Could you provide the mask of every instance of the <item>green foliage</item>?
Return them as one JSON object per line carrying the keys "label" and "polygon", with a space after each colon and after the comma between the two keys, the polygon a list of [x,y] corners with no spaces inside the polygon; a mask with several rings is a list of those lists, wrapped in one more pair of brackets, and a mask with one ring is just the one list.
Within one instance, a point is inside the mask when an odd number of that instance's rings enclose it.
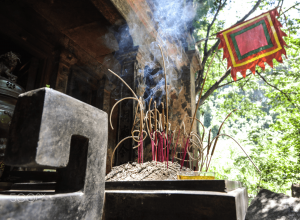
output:
{"label": "green foliage", "polygon": [[[218,7],[220,1],[218,0],[194,0],[195,7],[197,11],[196,12],[196,16],[194,20],[193,25],[195,27],[195,31],[193,35],[196,41],[197,41],[203,38],[206,38],[207,30],[208,26],[209,26]],[[220,20],[216,21],[212,28],[210,33],[215,33],[219,31],[223,28],[224,21]]]}
{"label": "green foliage", "polygon": [[[221,133],[225,133],[235,138],[245,149],[262,172],[261,177],[239,147],[232,141],[225,137],[220,138],[212,162],[210,170],[218,173],[216,178],[222,178],[241,181],[248,189],[248,194],[253,198],[256,194],[259,187],[282,193],[290,194],[291,183],[300,182],[300,75],[300,58],[299,19],[287,14],[279,18],[283,26],[283,31],[290,35],[284,39],[288,45],[287,52],[288,59],[283,58],[284,62],[281,64],[274,60],[274,70],[267,65],[264,71],[258,67],[257,70],[270,85],[265,82],[258,74],[254,75],[252,73],[245,79],[232,83],[231,77],[227,77],[201,107],[199,116],[207,131],[211,129],[214,134],[228,113],[234,109],[238,109],[226,122]],[[226,61],[222,61],[222,50],[218,50],[210,70],[208,78],[204,88],[204,94],[227,70]],[[203,18],[203,22],[197,22],[199,29],[194,33],[198,39],[206,37],[207,23],[212,19],[208,11],[207,17]],[[278,0],[262,1],[261,7],[264,12],[278,6]],[[215,33],[223,28],[224,21],[217,20],[213,26],[211,33]],[[206,64],[206,70],[210,62],[211,56]],[[209,48],[215,41],[209,42]],[[283,11],[287,9],[283,5]]]}

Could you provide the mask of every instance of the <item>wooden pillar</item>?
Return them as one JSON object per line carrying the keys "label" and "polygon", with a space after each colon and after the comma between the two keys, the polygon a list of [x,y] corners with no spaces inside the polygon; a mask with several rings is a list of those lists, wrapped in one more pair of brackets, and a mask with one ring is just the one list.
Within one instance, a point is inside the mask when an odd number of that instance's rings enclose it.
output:
{"label": "wooden pillar", "polygon": [[77,59],[69,52],[65,50],[63,50],[60,55],[60,59],[59,63],[57,76],[56,81],[56,87],[55,85],[56,90],[62,92],[62,93],[66,93],[67,91],[68,80],[70,72],[71,66],[75,64],[77,61]]}
{"label": "wooden pillar", "polygon": [[[134,47],[129,51],[123,52],[125,51],[117,51],[115,57],[120,62],[121,66],[121,73],[120,75],[125,82],[133,89],[135,88],[135,68],[137,55],[138,51],[138,47]],[[133,124],[134,108],[134,102],[131,100],[123,100],[119,105],[118,128],[118,135],[117,142],[119,142],[126,137],[131,136],[131,129]],[[121,144],[118,148],[116,154],[115,161],[114,165],[119,165],[125,163],[129,161],[133,161],[134,155],[133,157],[132,140],[128,139]],[[127,97],[134,97],[131,91],[120,81],[118,81],[118,85],[120,89],[120,99]]]}
{"label": "wooden pillar", "polygon": [[27,82],[26,87],[26,91],[29,91],[35,89],[35,85],[37,73],[39,65],[39,61],[38,59],[33,57],[31,60],[30,66],[29,69]]}

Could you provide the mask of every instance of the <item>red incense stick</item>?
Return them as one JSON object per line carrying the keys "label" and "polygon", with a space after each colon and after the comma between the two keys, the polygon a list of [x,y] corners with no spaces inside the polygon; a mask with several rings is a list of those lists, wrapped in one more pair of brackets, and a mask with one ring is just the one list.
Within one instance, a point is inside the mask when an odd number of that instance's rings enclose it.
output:
{"label": "red incense stick", "polygon": [[181,165],[181,169],[183,167],[184,163],[184,161],[186,154],[189,143],[189,137],[187,137],[186,145],[185,145],[183,157]]}
{"label": "red incense stick", "polygon": [[[154,160],[155,159],[155,155],[154,142],[151,137],[150,140],[151,138],[151,142],[152,156],[152,160]],[[152,137],[153,133],[151,133],[150,136]]]}
{"label": "red incense stick", "polygon": [[174,152],[173,153],[172,164],[174,161],[174,157],[176,153],[176,150],[179,138],[180,134],[180,127],[179,130],[177,139]]}

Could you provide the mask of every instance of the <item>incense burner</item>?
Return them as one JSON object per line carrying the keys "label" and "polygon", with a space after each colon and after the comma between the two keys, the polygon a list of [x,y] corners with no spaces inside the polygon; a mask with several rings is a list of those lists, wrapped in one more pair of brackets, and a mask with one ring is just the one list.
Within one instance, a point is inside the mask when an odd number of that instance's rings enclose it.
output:
{"label": "incense burner", "polygon": [[0,76],[0,177],[2,176],[2,172],[4,169],[4,163],[3,163],[5,152],[7,140],[8,133],[11,122],[11,121],[15,106],[17,102],[18,96],[25,91],[21,86],[10,80]]}
{"label": "incense burner", "polygon": [[180,180],[214,180],[215,178],[215,173],[213,172],[208,172],[190,171],[181,171],[177,172],[177,179]]}
{"label": "incense burner", "polygon": [[187,219],[224,220],[243,220],[246,214],[248,203],[247,189],[239,182],[226,180],[169,180],[165,181],[129,181],[105,182],[105,193],[104,220],[113,219],[129,219],[133,220],[148,219],[164,220],[169,219]]}

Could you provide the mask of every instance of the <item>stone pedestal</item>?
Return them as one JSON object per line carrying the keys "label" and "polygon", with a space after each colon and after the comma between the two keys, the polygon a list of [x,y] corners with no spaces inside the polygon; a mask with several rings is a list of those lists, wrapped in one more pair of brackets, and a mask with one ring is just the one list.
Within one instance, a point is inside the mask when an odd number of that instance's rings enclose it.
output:
{"label": "stone pedestal", "polygon": [[[5,161],[7,165],[47,169],[56,169],[56,172],[49,173],[45,172],[21,172],[28,180],[22,184],[13,184],[12,190],[2,191],[0,195],[0,219],[97,219],[101,219],[104,201],[104,183],[108,126],[107,113],[64,94],[48,88],[44,88],[24,93],[19,96],[9,132]],[[48,181],[52,174],[57,174],[56,182]],[[47,191],[54,183],[55,191]],[[36,183],[31,180],[40,180]]]}
{"label": "stone pedestal", "polygon": [[102,219],[130,219],[134,220],[147,219],[169,220],[174,219],[182,219],[229,220],[244,220],[248,204],[247,190],[238,182],[222,180],[211,180],[189,181],[176,180],[172,181],[145,181],[123,182],[106,182],[104,215]]}

